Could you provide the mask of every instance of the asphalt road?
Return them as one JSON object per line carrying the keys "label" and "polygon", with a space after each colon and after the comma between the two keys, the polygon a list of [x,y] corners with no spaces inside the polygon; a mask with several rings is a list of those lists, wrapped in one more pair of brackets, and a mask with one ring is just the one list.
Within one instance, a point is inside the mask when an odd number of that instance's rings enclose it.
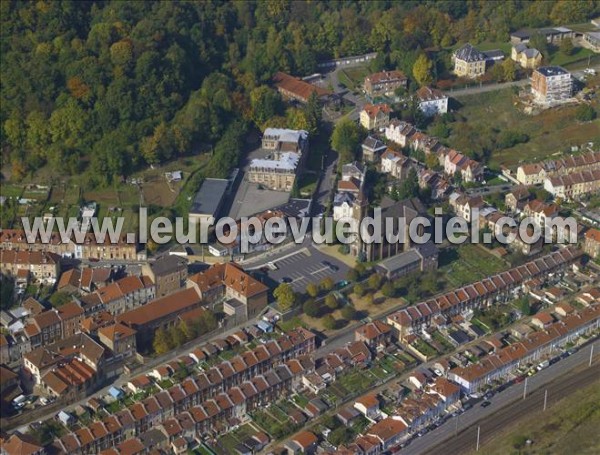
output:
{"label": "asphalt road", "polygon": [[399,453],[414,454],[457,454],[476,449],[477,427],[480,426],[480,443],[485,444],[507,425],[531,412],[543,409],[544,391],[548,390],[548,405],[576,390],[600,379],[600,342],[596,340],[594,344],[594,363],[588,368],[591,346],[587,345],[576,353],[539,372],[527,380],[527,397],[523,399],[525,383],[515,384],[492,398],[490,407],[482,408],[479,404],[457,417],[450,419],[438,428],[420,438],[414,440]]}
{"label": "asphalt road", "polygon": [[334,189],[335,177],[338,155],[335,151],[329,149],[324,161],[324,168],[321,172],[323,173],[322,177],[319,181],[317,189],[313,197],[313,203],[311,209],[311,214],[316,215],[323,214],[325,211]]}
{"label": "asphalt road", "polygon": [[[304,292],[307,284],[312,283],[317,284],[325,278],[330,277],[336,282],[343,280],[348,272],[349,267],[345,264],[338,260],[321,252],[306,240],[304,244],[284,255],[274,258],[267,258],[267,262],[275,264],[278,268],[277,270],[270,270],[267,274],[269,278],[276,282],[281,282],[282,279],[290,280],[295,291],[300,292]],[[338,269],[333,271],[328,265],[322,263],[326,261]]]}

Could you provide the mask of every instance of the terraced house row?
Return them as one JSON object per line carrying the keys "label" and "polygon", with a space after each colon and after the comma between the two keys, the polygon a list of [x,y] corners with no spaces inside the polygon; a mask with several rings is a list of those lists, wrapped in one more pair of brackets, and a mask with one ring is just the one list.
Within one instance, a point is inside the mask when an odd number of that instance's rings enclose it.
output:
{"label": "terraced house row", "polygon": [[191,377],[183,382],[135,404],[129,408],[109,416],[103,420],[94,422],[87,427],[71,432],[54,442],[53,447],[58,453],[95,454],[112,448],[132,439],[143,437],[145,432],[158,427],[168,438],[170,443],[182,437],[200,439],[209,434],[215,435],[227,431],[233,426],[239,423],[246,413],[280,398],[296,389],[303,374],[314,369],[314,365],[309,356],[292,359],[271,369],[265,373],[244,381],[217,394],[211,394],[211,398],[203,399],[199,384]]}
{"label": "terraced house row", "polygon": [[468,394],[479,390],[484,386],[495,380],[502,379],[523,365],[531,363],[572,341],[584,334],[597,330],[600,326],[600,305],[596,304],[585,309],[578,313],[568,315],[557,322],[551,324],[542,331],[533,332],[521,341],[506,347],[486,357],[478,363],[463,367],[453,368],[448,375],[449,379],[455,382]]}
{"label": "terraced house row", "polygon": [[449,292],[411,307],[403,309],[388,316],[387,322],[397,330],[399,339],[403,340],[406,335],[419,331],[423,325],[428,325],[433,318],[438,315],[451,316],[477,306],[487,306],[496,301],[503,301],[511,297],[514,290],[521,286],[524,282],[532,278],[544,276],[550,273],[563,269],[580,257],[583,253],[575,247],[569,246],[527,263]]}
{"label": "terraced house row", "polygon": [[[288,394],[300,387],[302,376],[314,372],[314,361],[307,355],[314,351],[316,337],[312,332],[298,327],[276,340],[269,341],[252,350],[233,357],[166,389],[100,421],[94,422],[90,426],[65,435],[54,444],[60,453],[97,453],[137,436],[161,424],[171,430],[168,437],[173,439],[181,436],[185,428],[186,436],[197,437],[224,432],[241,420],[246,413]],[[172,428],[178,428],[182,430],[173,432]]]}

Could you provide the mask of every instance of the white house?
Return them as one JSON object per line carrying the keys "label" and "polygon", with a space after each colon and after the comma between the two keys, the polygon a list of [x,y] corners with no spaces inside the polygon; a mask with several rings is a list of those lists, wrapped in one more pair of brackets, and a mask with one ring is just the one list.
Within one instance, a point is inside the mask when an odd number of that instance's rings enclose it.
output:
{"label": "white house", "polygon": [[386,127],[385,132],[385,138],[398,144],[402,147],[406,147],[408,143],[408,139],[417,132],[414,126],[408,123],[402,121],[394,120]]}
{"label": "white house", "polygon": [[354,194],[347,192],[339,192],[335,194],[333,206],[333,217],[334,221],[338,221],[343,218],[348,217],[352,217],[353,213],[354,205],[356,198]]}
{"label": "white house", "polygon": [[382,154],[381,161],[381,172],[389,174],[396,178],[401,179],[405,178],[408,172],[410,162],[408,158],[402,154],[398,152],[389,149],[384,153]]}
{"label": "white house", "polygon": [[415,93],[419,101],[419,106],[422,112],[427,116],[434,116],[434,115],[447,113],[448,109],[448,97],[440,90],[428,87],[422,87]]}

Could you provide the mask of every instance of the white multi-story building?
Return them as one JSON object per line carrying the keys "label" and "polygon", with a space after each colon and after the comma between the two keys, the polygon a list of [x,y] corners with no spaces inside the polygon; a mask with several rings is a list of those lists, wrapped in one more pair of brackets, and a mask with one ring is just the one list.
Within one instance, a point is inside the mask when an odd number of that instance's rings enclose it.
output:
{"label": "white multi-story building", "polygon": [[422,87],[415,93],[419,101],[419,106],[422,112],[427,116],[432,116],[447,113],[448,109],[448,97],[440,90],[428,87]]}
{"label": "white multi-story building", "polygon": [[548,66],[536,69],[532,75],[531,84],[532,94],[536,102],[546,104],[550,104],[571,98],[572,94],[572,83],[571,74],[563,68],[556,66]]}

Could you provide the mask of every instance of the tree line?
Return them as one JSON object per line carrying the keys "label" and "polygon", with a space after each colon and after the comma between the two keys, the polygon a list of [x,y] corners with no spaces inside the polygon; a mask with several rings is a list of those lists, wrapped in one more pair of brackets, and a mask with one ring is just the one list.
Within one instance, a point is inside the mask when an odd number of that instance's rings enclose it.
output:
{"label": "tree line", "polygon": [[464,41],[507,41],[509,30],[586,21],[600,12],[599,4],[591,0],[530,2],[511,0],[503,2],[426,1],[416,2],[343,2],[271,0],[239,2],[145,2],[95,1],[27,2],[7,1],[1,3],[1,49],[3,60],[0,71],[2,81],[0,122],[2,165],[10,167],[12,177],[19,179],[47,165],[55,177],[85,173],[88,185],[106,185],[120,180],[144,166],[158,164],[174,158],[213,149],[232,127],[253,124],[262,129],[267,121],[311,129],[316,128],[313,109],[282,108],[278,95],[266,88],[273,74],[279,70],[299,75],[315,73],[318,60],[377,51],[376,68],[399,68],[425,82],[439,63],[422,58],[426,49],[445,47]]}

